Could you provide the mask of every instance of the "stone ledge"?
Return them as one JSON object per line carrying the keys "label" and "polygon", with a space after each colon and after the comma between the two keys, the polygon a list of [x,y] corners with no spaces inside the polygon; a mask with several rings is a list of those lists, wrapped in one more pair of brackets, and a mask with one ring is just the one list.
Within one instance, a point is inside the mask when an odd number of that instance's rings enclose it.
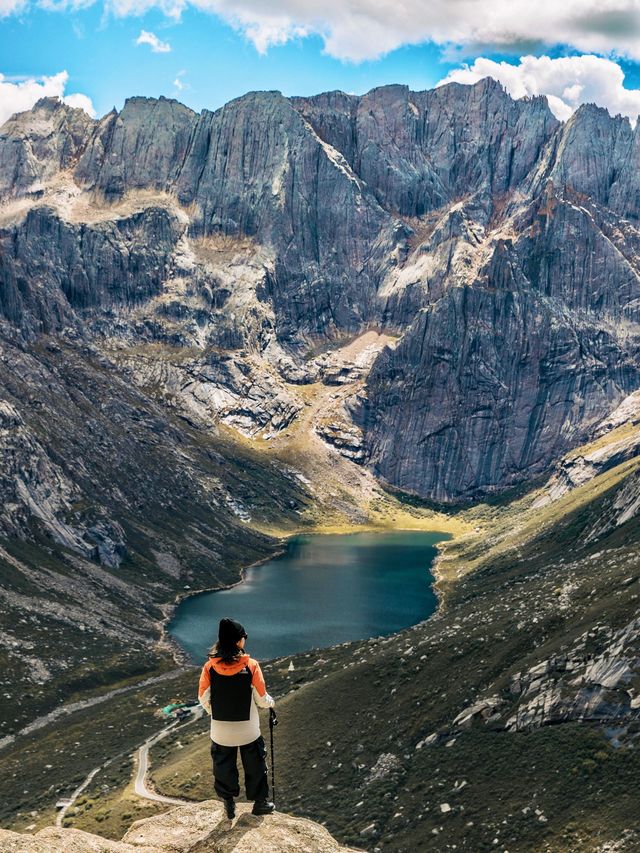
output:
{"label": "stone ledge", "polygon": [[206,801],[172,809],[165,813],[135,822],[120,841],[113,841],[78,830],[48,827],[31,836],[0,829],[0,853],[226,853],[230,851],[236,853],[349,853],[349,848],[340,846],[323,827],[309,820],[278,813],[265,817],[251,816],[249,804],[237,804],[237,818],[231,822],[225,817],[221,803],[217,801]]}

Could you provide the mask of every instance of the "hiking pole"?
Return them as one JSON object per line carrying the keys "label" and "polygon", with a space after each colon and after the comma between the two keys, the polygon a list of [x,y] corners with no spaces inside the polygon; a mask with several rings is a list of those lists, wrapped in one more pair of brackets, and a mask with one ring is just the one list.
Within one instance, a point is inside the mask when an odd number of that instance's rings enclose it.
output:
{"label": "hiking pole", "polygon": [[276,713],[274,709],[270,707],[269,712],[270,742],[271,760],[272,791],[272,797],[274,804],[276,800],[275,791],[275,777],[274,754],[274,729],[278,722]]}

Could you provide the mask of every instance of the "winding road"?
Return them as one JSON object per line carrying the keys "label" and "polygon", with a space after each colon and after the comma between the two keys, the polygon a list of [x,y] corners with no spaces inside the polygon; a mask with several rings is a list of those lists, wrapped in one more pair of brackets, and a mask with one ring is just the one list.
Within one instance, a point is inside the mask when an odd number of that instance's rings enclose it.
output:
{"label": "winding road", "polygon": [[[149,766],[149,749],[179,726],[187,725],[194,722],[203,716],[205,710],[201,707],[196,707],[188,720],[176,721],[161,730],[144,741],[137,751],[137,770],[134,785],[135,794],[142,798],[171,805],[187,805],[190,801],[173,798],[158,794],[147,787],[146,779]],[[97,773],[109,766],[115,760],[121,757],[126,753],[122,753],[109,759],[99,766],[90,771],[86,778],[73,792],[63,807],[56,816],[56,825],[61,828],[65,816],[82,792],[86,790]]]}
{"label": "winding road", "polygon": [[81,793],[86,789],[97,773],[111,762],[109,760],[99,767],[92,770],[81,784],[74,791],[71,796],[56,816],[56,827],[62,827],[63,820],[67,812]]}
{"label": "winding road", "polygon": [[177,721],[171,724],[144,742],[138,751],[138,766],[134,786],[135,793],[140,797],[162,803],[177,805],[184,805],[188,802],[158,794],[147,787],[146,780],[149,762],[149,749],[180,725],[185,725],[201,718],[204,710],[200,707],[194,710],[189,720],[185,721]]}

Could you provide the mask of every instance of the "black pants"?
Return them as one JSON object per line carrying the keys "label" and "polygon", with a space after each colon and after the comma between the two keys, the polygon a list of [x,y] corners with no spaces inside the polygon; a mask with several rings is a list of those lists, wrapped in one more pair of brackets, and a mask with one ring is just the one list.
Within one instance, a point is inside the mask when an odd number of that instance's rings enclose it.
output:
{"label": "black pants", "polygon": [[[266,761],[266,749],[263,737],[259,736],[255,741],[239,747],[245,775],[246,798],[251,801],[262,800],[267,800],[269,795],[267,766]],[[237,762],[237,746],[222,746],[212,741],[211,750],[213,762],[214,789],[221,798],[238,797],[240,792]]]}

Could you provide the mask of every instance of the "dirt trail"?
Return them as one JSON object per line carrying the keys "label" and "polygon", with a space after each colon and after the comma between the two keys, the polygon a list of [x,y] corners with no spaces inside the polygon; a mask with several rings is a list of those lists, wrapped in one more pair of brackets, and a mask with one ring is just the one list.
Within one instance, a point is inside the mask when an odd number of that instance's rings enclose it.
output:
{"label": "dirt trail", "polygon": [[387,345],[393,342],[392,338],[374,331],[369,331],[326,355],[330,369],[336,376],[343,367],[346,373],[330,385],[319,382],[309,385],[291,385],[287,388],[302,400],[304,407],[294,422],[285,430],[263,445],[265,450],[278,456],[302,473],[321,499],[330,505],[340,492],[355,496],[354,511],[356,502],[366,514],[369,502],[379,487],[372,474],[364,467],[347,458],[318,434],[317,428],[328,421],[350,425],[350,419],[344,409],[345,400],[362,391],[369,370],[378,353]]}
{"label": "dirt trail", "polygon": [[117,688],[100,695],[76,702],[65,704],[42,716],[35,719],[24,728],[14,734],[3,737],[0,741],[0,750],[9,746],[18,738],[25,736],[54,722],[61,717],[98,705],[116,696],[171,679],[184,673],[184,669],[176,669],[125,687]]}
{"label": "dirt trail", "polygon": [[[187,805],[190,801],[169,797],[159,794],[148,788],[146,779],[149,767],[149,749],[179,726],[184,726],[199,720],[203,714],[203,708],[196,708],[189,719],[185,721],[175,721],[144,741],[137,751],[137,769],[134,784],[135,794],[142,798],[171,805]],[[56,816],[56,826],[62,827],[65,816],[75,803],[78,797],[87,789],[94,778],[101,770],[105,769],[116,760],[128,753],[119,753],[92,770],[66,801]]]}
{"label": "dirt trail", "polygon": [[[157,802],[175,805],[184,805],[188,802],[158,794],[147,787],[146,779],[149,765],[149,751],[152,746],[165,737],[181,723],[177,721],[145,741],[138,750],[137,767],[137,771],[134,784],[134,789],[137,796]],[[200,718],[201,714],[194,713],[188,722],[192,722],[196,719]]]}

